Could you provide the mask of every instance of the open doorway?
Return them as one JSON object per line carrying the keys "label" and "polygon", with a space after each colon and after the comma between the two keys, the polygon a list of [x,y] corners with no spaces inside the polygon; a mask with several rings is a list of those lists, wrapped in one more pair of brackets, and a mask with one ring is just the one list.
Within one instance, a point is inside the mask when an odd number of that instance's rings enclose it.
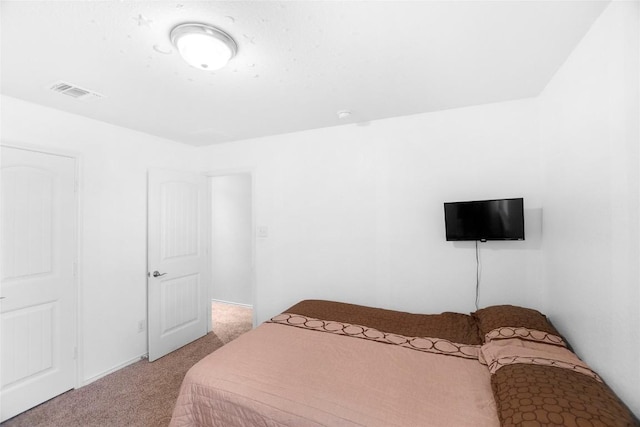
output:
{"label": "open doorway", "polygon": [[253,326],[253,285],[254,281],[253,264],[254,250],[253,227],[253,186],[251,173],[245,172],[209,177],[211,208],[211,275],[212,325],[211,330],[216,331],[216,323],[226,330],[233,330],[235,326],[243,328],[248,318]]}
{"label": "open doorway", "polygon": [[253,309],[249,306],[212,301],[212,332],[225,344],[242,334],[252,329],[253,323]]}

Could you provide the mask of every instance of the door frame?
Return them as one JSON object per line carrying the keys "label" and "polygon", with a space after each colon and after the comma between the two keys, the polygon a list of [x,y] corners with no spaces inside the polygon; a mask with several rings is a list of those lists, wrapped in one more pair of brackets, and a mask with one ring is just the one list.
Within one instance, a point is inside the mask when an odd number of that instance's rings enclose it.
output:
{"label": "door frame", "polygon": [[47,155],[70,158],[74,160],[74,205],[75,217],[73,246],[74,274],[73,286],[75,298],[73,302],[75,306],[75,313],[74,318],[75,322],[75,368],[74,389],[80,388],[84,385],[83,376],[84,347],[83,332],[80,326],[83,324],[82,307],[82,279],[83,265],[81,257],[82,251],[82,235],[83,213],[82,209],[83,189],[83,157],[81,153],[49,147],[45,147],[34,144],[5,142],[1,141],[0,146],[10,148],[39,153]]}
{"label": "door frame", "polygon": [[204,173],[207,179],[207,205],[206,220],[207,232],[207,271],[210,282],[207,290],[208,312],[208,332],[212,332],[211,293],[211,289],[213,285],[213,277],[212,250],[213,246],[212,225],[213,214],[212,207],[212,178],[226,176],[248,174],[251,180],[251,275],[251,282],[250,286],[251,290],[252,320],[252,325],[255,329],[257,325],[256,292],[257,285],[256,262],[256,174],[254,167],[237,167],[239,168],[221,169],[215,169]]}

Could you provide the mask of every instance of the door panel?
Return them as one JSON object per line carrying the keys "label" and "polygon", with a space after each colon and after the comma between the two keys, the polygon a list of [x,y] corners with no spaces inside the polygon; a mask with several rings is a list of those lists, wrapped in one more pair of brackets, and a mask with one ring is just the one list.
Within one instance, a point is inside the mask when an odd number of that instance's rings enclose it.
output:
{"label": "door panel", "polygon": [[2,180],[3,203],[7,204],[7,209],[3,210],[4,218],[2,231],[6,249],[3,253],[2,272],[2,279],[18,279],[33,275],[51,273],[51,268],[53,264],[52,242],[53,194],[55,176],[48,171],[32,167],[14,166],[3,167]]}
{"label": "door panel", "polygon": [[161,336],[165,336],[199,321],[200,319],[199,300],[198,295],[200,287],[199,273],[173,279],[162,280],[158,285],[160,287],[162,311],[162,317]]}
{"label": "door panel", "polygon": [[[205,211],[206,181],[204,177],[192,173],[152,169],[149,173],[148,252],[149,360],[152,361],[206,334],[207,328],[206,284],[204,278],[206,270],[206,252]],[[154,277],[154,271],[161,275]]]}
{"label": "door panel", "polygon": [[76,343],[76,292],[74,272],[76,228],[75,160],[71,158],[6,147],[1,147],[1,206],[0,268],[1,274],[0,291],[3,298],[0,307],[0,392],[2,401],[0,419],[5,420],[74,387],[76,375],[75,347]]}
{"label": "door panel", "polygon": [[[11,311],[3,316],[2,345],[5,350],[3,357],[3,368],[2,383],[4,389],[24,379],[44,374],[54,368],[54,363],[52,351],[55,332],[56,317],[55,313],[56,303],[46,303],[31,307]],[[25,353],[32,356],[24,357]]]}
{"label": "door panel", "polygon": [[166,261],[172,258],[189,257],[197,257],[199,248],[198,231],[199,188],[197,183],[172,181],[159,183],[161,200],[160,221],[160,247],[162,260]]}

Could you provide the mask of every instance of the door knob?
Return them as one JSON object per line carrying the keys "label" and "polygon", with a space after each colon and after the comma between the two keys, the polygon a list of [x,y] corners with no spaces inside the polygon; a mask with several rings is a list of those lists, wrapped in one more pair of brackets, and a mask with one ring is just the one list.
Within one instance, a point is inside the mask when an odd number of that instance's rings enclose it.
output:
{"label": "door knob", "polygon": [[153,277],[158,277],[166,275],[168,273],[159,273],[157,270],[153,272]]}

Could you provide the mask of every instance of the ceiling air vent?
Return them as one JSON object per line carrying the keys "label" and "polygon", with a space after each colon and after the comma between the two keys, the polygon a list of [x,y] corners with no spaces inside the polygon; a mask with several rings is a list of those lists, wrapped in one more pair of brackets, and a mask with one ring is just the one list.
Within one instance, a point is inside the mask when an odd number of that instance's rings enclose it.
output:
{"label": "ceiling air vent", "polygon": [[50,88],[52,91],[78,99],[90,99],[103,98],[103,95],[65,82],[60,81],[51,85]]}

